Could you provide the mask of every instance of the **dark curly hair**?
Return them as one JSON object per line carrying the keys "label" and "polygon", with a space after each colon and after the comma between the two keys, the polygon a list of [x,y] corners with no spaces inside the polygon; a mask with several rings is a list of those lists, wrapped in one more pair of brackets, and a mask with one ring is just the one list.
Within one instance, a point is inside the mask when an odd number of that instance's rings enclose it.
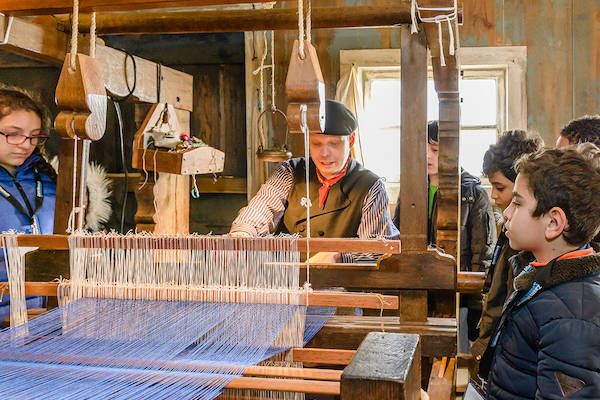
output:
{"label": "dark curly hair", "polygon": [[496,144],[491,145],[484,155],[483,164],[483,172],[485,176],[489,176],[499,171],[508,179],[514,182],[516,178],[517,174],[513,166],[514,164],[521,156],[538,151],[543,147],[544,143],[540,136],[536,134],[530,134],[523,130],[511,130],[504,133],[500,138]]}
{"label": "dark curly hair", "polygon": [[575,144],[589,142],[594,143],[595,145],[600,147],[600,115],[587,115],[573,120],[563,127],[560,133],[560,135],[566,138],[571,144]]}
{"label": "dark curly hair", "polygon": [[[0,89],[0,120],[15,111],[21,110],[34,112],[38,115],[42,123],[42,127],[44,131],[47,131],[48,123],[49,119],[45,110],[41,107],[28,95],[18,90],[4,88],[6,89]],[[39,155],[39,160],[35,165],[38,171],[45,174],[56,183],[57,177],[56,172],[43,156],[43,149],[36,148],[33,153],[34,154]]]}
{"label": "dark curly hair", "polygon": [[563,232],[563,236],[566,242],[575,246],[580,246],[590,242],[598,232],[600,228],[600,179],[600,149],[592,143],[585,143],[560,149],[548,149],[532,154],[526,155],[517,161],[515,168],[518,173],[526,176],[529,187],[537,201],[537,205],[532,216],[537,217],[546,214],[552,207],[560,207],[564,212],[568,221],[568,226]]}

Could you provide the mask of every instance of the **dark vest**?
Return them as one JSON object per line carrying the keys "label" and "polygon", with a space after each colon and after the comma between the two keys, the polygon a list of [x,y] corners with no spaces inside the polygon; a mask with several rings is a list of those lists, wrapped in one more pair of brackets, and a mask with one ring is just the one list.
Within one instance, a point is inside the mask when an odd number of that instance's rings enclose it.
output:
{"label": "dark vest", "polygon": [[[319,208],[319,200],[318,190],[322,186],[318,180],[315,165],[311,160],[309,164],[310,188],[310,197],[312,204],[310,211],[311,221],[311,237],[356,237],[362,215],[362,208],[365,196],[379,177],[364,168],[351,157],[345,176],[335,184],[331,186],[323,209]],[[287,198],[286,209],[275,233],[296,233],[306,237],[306,208],[301,205],[301,199],[306,196],[305,169],[304,157],[289,160],[293,170],[293,183]]]}

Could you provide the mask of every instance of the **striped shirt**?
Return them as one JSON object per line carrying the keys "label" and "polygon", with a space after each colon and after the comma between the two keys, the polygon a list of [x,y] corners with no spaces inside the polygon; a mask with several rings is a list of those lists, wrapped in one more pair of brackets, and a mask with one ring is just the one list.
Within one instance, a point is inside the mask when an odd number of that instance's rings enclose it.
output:
{"label": "striped shirt", "polygon": [[[233,223],[230,232],[245,232],[252,236],[264,236],[273,232],[285,212],[288,195],[293,183],[293,170],[291,164],[285,160],[280,165],[267,181],[259,190],[246,207],[242,208]],[[357,238],[366,239],[380,238],[391,240],[398,239],[399,233],[392,221],[389,209],[389,200],[382,180],[378,179],[369,190],[363,201],[361,221],[357,233]],[[377,255],[356,253],[348,254],[342,253],[342,262],[356,262],[360,260],[373,260]]]}

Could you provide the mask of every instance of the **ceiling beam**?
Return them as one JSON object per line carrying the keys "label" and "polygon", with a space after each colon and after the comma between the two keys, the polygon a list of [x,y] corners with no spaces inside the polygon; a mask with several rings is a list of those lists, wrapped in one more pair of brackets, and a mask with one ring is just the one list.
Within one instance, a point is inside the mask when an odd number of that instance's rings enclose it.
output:
{"label": "ceiling beam", "polygon": [[[274,0],[79,0],[79,9],[80,13],[115,11],[145,10],[150,9],[158,9],[178,7],[191,7],[233,4],[269,3]],[[2,0],[0,3],[0,12],[6,15],[24,16],[71,13],[73,8],[73,0]]]}
{"label": "ceiling beam", "polygon": [[[0,45],[0,49],[48,64],[61,67],[64,61],[69,40],[66,33],[14,17],[5,45]],[[98,43],[96,47],[96,57],[100,62],[107,91],[118,96],[125,96],[129,93],[128,84],[132,86],[134,80],[132,62],[128,61],[127,73],[124,68],[127,55],[122,51]],[[193,76],[174,69],[162,66],[161,71],[162,78],[160,100],[165,101],[180,109],[191,111],[193,106]],[[157,102],[157,63],[135,56],[137,80],[132,99],[142,102],[152,103]],[[8,17],[0,15],[0,38],[5,38],[8,24]],[[79,52],[86,53],[89,46],[89,38],[80,36]]]}
{"label": "ceiling beam", "polygon": [[[168,34],[193,33],[234,32],[273,30],[298,30],[298,17],[296,8],[266,9],[244,10],[177,12],[162,13],[158,12],[116,13],[96,14],[97,33],[102,35],[147,33]],[[394,6],[386,5],[376,6],[318,7],[312,8],[312,29],[388,26],[400,24],[407,24],[411,23],[410,8],[410,3],[400,3]],[[90,21],[89,15],[81,15],[79,19],[79,31],[89,31]],[[66,31],[70,30],[70,16],[57,17],[59,24]]]}

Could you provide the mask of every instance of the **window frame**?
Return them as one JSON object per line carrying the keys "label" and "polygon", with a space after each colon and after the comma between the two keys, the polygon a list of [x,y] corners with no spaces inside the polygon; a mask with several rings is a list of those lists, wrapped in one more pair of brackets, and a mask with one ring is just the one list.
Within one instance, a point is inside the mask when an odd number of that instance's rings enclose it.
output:
{"label": "window frame", "polygon": [[[492,77],[497,80],[497,87],[501,87],[505,90],[498,90],[497,115],[501,116],[499,121],[493,126],[477,126],[461,125],[460,130],[496,129],[498,137],[505,130],[520,129],[527,130],[527,103],[526,80],[527,46],[496,46],[494,47],[463,47],[458,49],[457,56],[461,66],[461,75],[463,79],[475,78],[479,76]],[[399,73],[401,64],[401,49],[360,49],[358,50],[340,50],[340,76],[344,76],[354,65],[357,69],[359,83],[363,91],[363,109],[366,109],[366,103],[370,93],[370,85],[365,85],[365,73],[381,75],[383,80],[390,75]],[[428,80],[433,78],[430,55],[428,51]],[[483,185],[489,185],[488,179],[483,179]],[[392,186],[393,182],[386,182],[386,186]],[[381,72],[374,73],[372,69],[379,69]],[[387,68],[394,71],[386,71]]]}

